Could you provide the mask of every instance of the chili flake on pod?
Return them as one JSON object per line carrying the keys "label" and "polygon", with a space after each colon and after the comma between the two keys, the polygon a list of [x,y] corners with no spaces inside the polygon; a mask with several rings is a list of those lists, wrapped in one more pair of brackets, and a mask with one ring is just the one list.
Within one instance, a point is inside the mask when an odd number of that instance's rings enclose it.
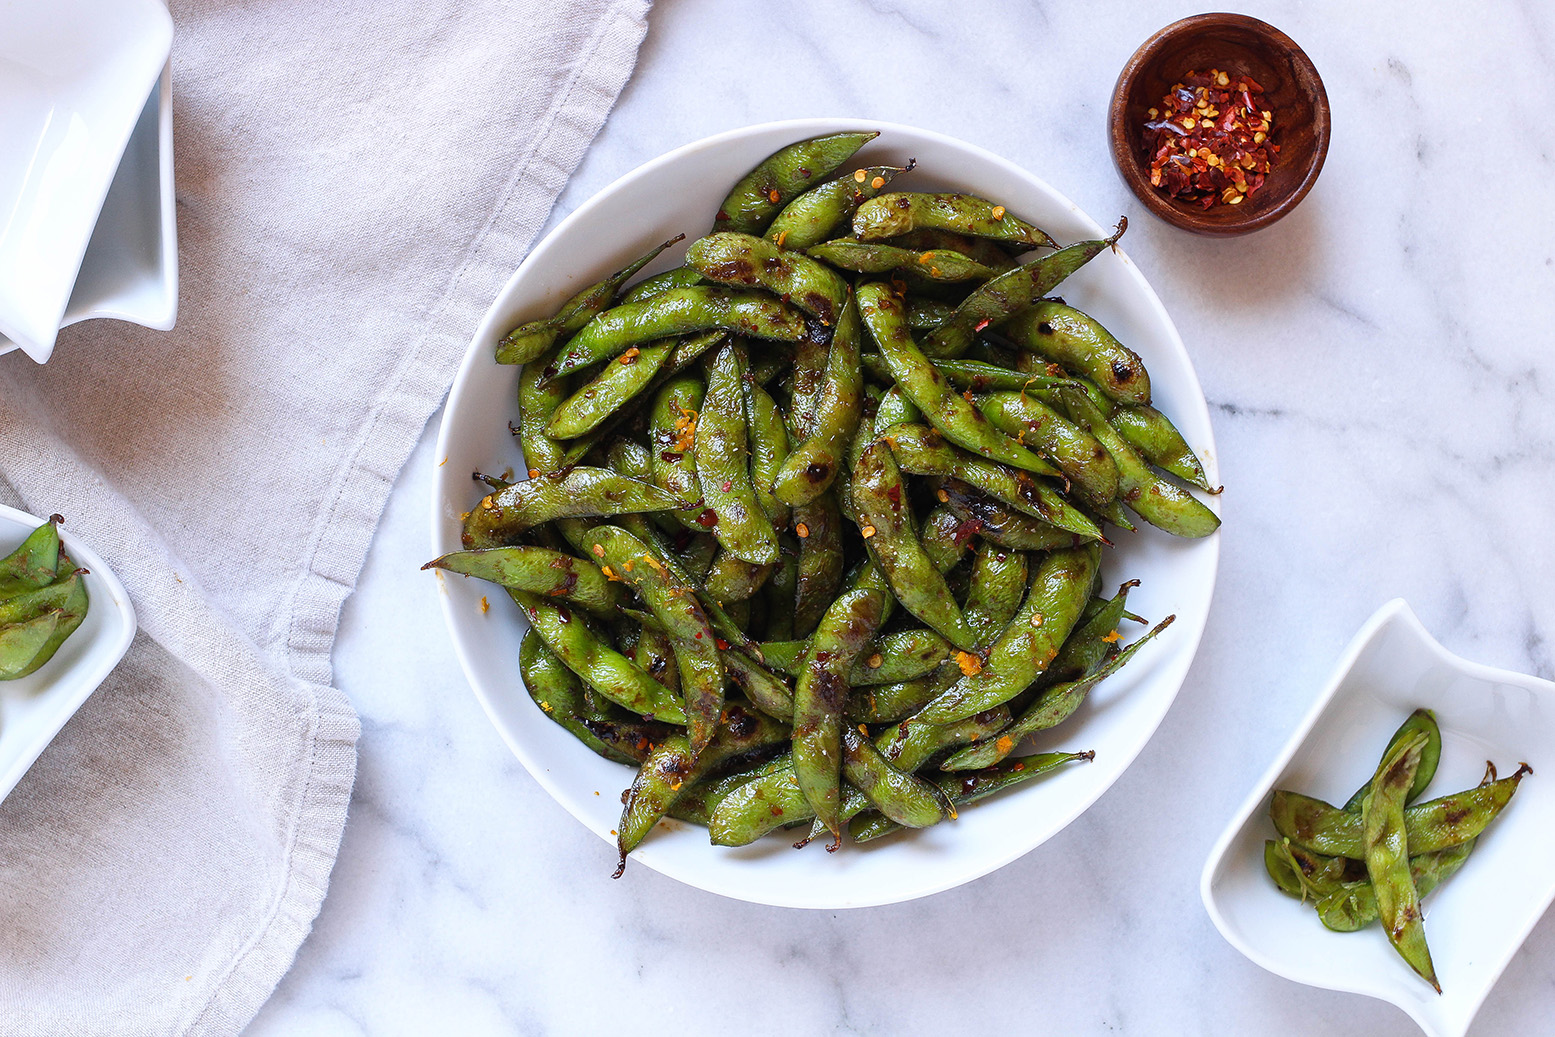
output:
{"label": "chili flake on pod", "polygon": [[1237,204],[1262,186],[1280,147],[1269,139],[1274,114],[1262,105],[1263,87],[1247,75],[1232,75],[1217,69],[1202,73],[1192,70],[1163,97],[1160,108],[1149,108],[1147,148],[1151,155],[1150,182],[1165,193],[1209,208],[1216,204]]}

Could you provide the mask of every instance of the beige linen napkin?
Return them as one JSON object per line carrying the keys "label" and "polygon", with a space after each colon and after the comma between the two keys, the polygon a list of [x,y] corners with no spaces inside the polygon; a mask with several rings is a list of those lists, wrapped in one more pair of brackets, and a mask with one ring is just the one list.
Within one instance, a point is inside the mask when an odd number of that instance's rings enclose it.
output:
{"label": "beige linen napkin", "polygon": [[142,626],[131,652],[0,807],[0,1034],[233,1034],[246,1025],[286,970],[315,918],[341,838],[355,765],[356,715],[331,683],[330,654],[341,603],[351,591],[390,486],[449,381],[477,320],[520,259],[632,70],[649,0],[381,0],[366,2],[175,0],[174,101],[182,302],[177,330],[163,334],[104,320],[66,329],[51,363],[39,368],[19,352],[0,359],[0,497],[36,513],[63,512],[69,530],[101,551],[131,592]]}

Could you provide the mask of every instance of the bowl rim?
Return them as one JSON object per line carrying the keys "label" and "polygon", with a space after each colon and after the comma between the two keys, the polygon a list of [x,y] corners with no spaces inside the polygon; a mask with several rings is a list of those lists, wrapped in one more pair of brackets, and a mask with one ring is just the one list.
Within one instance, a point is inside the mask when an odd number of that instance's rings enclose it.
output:
{"label": "bowl rim", "polygon": [[[1107,233],[1069,198],[1023,167],[975,144],[928,129],[872,118],[817,117],[771,121],[734,128],[684,144],[630,169],[590,196],[531,248],[496,296],[475,330],[447,398],[433,457],[446,460],[450,455],[454,405],[470,383],[490,375],[489,366],[478,361],[487,356],[498,311],[528,267],[550,242],[563,236],[627,184],[685,158],[746,138],[781,131],[794,139],[863,128],[878,130],[882,136],[901,133],[974,155],[1055,198],[1099,234]],[[1120,761],[1115,776],[1093,793],[1076,797],[1049,833],[1035,842],[1013,841],[1006,852],[993,855],[970,874],[954,871],[943,877],[932,876],[908,893],[871,894],[867,889],[844,900],[801,900],[772,893],[759,897],[659,870],[650,854],[632,859],[682,884],[733,899],[772,906],[821,910],[879,906],[913,900],[963,885],[1005,867],[1060,833],[1111,788],[1149,743],[1176,699],[1201,642],[1218,578],[1220,540],[1218,532],[1201,541],[1209,554],[1203,562],[1207,590],[1203,612],[1186,631],[1184,675],[1129,755]],[[1212,483],[1218,478],[1218,458],[1206,398],[1181,335],[1148,280],[1122,249],[1116,249],[1141,296],[1167,333],[1163,344],[1181,359],[1193,391],[1187,403],[1205,431],[1203,460]],[[458,635],[452,595],[440,593],[442,613],[468,683],[505,743],[540,786],[590,832],[594,827],[573,810],[554,775],[534,762],[499,718],[495,705],[474,678]],[[446,520],[441,473],[435,473],[430,513],[430,543],[435,554],[450,549],[439,533]],[[1220,496],[1211,496],[1207,505],[1220,514]]]}
{"label": "bowl rim", "polygon": [[[1229,237],[1249,233],[1268,227],[1292,211],[1309,194],[1323,168],[1331,141],[1331,115],[1325,86],[1317,68],[1305,51],[1281,29],[1250,15],[1212,12],[1185,17],[1162,28],[1146,39],[1126,61],[1116,81],[1108,107],[1108,138],[1114,165],[1122,179],[1147,210],[1172,226],[1207,236]],[[1254,32],[1286,52],[1304,75],[1304,85],[1314,97],[1314,154],[1299,183],[1283,200],[1253,216],[1230,222],[1206,222],[1178,208],[1149,184],[1128,141],[1127,98],[1143,68],[1158,55],[1164,46],[1182,36],[1209,27],[1239,27]]]}
{"label": "bowl rim", "polygon": [[[86,657],[79,661],[80,673],[73,676],[73,685],[68,694],[61,694],[56,713],[48,725],[23,747],[13,761],[0,760],[0,802],[6,798],[67,722],[120,662],[130,647],[138,628],[137,618],[128,592],[100,555],[62,526],[60,534],[63,549],[80,565],[90,570],[87,576],[92,608],[109,609],[115,618],[89,646]],[[21,510],[0,504],[0,522],[14,522],[34,529],[48,521]],[[36,672],[43,673],[49,663]],[[53,687],[39,694],[55,691]]]}
{"label": "bowl rim", "polygon": [[1305,744],[1363,654],[1391,627],[1400,626],[1436,661],[1476,681],[1517,685],[1546,695],[1555,703],[1555,681],[1467,660],[1447,649],[1429,632],[1405,599],[1396,597],[1379,607],[1360,627],[1340,657],[1325,686],[1215,842],[1200,873],[1200,898],[1213,924],[1225,940],[1256,965],[1281,978],[1311,986],[1372,997],[1397,1006],[1432,1037],[1447,1037],[1464,1033],[1513,958],[1555,899],[1555,886],[1539,910],[1531,912],[1515,936],[1498,955],[1487,981],[1473,996],[1461,1026],[1444,1028],[1443,1021],[1421,1013],[1416,1003],[1399,1000],[1360,983],[1294,976],[1283,964],[1248,944],[1220,909],[1214,881],[1245,828],[1264,807],[1279,778]]}

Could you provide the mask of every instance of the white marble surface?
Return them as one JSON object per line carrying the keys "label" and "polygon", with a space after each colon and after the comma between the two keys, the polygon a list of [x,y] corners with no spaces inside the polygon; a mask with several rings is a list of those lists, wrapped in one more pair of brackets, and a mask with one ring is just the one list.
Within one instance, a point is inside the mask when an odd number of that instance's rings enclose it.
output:
{"label": "white marble surface", "polygon": [[[432,429],[403,474],[344,622],[336,674],[364,719],[357,791],[328,900],[292,971],[249,1031],[253,1035],[662,1032],[1002,1033],[1029,1028],[1079,1034],[1413,1034],[1413,1024],[1388,1004],[1299,986],[1260,971],[1219,938],[1198,901],[1197,878],[1212,841],[1311,701],[1352,632],[1383,600],[1404,595],[1447,647],[1470,658],[1553,678],[1555,459],[1555,217],[1551,217],[1555,9],[1546,4],[1250,3],[1243,8],[1290,32],[1324,73],[1334,112],[1334,142],[1323,177],[1298,212],[1246,240],[1200,241],[1151,220],[1115,177],[1106,150],[1102,116],[1117,69],[1146,34],[1195,8],[1178,4],[937,3],[878,0],[816,4],[658,0],[635,78],[557,209],[557,219],[616,176],[671,147],[745,122],[837,113],[920,124],[982,144],[1034,170],[1103,222],[1122,211],[1135,219],[1125,243],[1183,331],[1211,404],[1227,490],[1219,593],[1197,661],[1170,715],[1132,769],[1078,822],[1025,858],[971,885],[914,903],[847,913],[792,912],[724,901],[638,868],[612,883],[608,850],[545,795],[499,741],[458,671],[425,573]],[[1555,918],[1544,919],[1488,1000],[1474,1034],[1549,1033],[1548,996],[1555,979]]]}

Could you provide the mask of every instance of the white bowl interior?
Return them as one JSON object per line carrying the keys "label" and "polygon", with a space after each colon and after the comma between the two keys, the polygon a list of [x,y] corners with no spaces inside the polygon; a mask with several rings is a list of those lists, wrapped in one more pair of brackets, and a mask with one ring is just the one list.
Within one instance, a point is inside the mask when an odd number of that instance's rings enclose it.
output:
{"label": "white bowl interior", "polygon": [[124,149],[154,82],[167,61],[172,37],[171,16],[158,0],[57,0],[42,4],[7,4],[0,8],[0,138],[8,145],[0,155],[0,332],[41,363],[49,356],[88,242]]}
{"label": "white bowl interior", "polygon": [[[1219,842],[1206,864],[1202,892],[1211,917],[1229,941],[1256,963],[1274,973],[1315,986],[1367,994],[1396,1004],[1435,1037],[1461,1036],[1508,961],[1555,896],[1555,787],[1540,769],[1555,765],[1555,683],[1462,661],[1438,645],[1401,600],[1383,607],[1358,634],[1328,689]],[[1434,709],[1444,737],[1440,768],[1425,796],[1431,798],[1477,785],[1490,759],[1505,777],[1526,760],[1537,770],[1478,842],[1465,867],[1424,900],[1428,941],[1443,993],[1439,996],[1394,953],[1379,925],[1350,934],[1326,931],[1310,907],[1278,890],[1263,869],[1263,841],[1276,835],[1266,813],[1272,790],[1285,787],[1340,804],[1371,776],[1390,735],[1414,708]]]}
{"label": "white bowl interior", "polygon": [[[62,644],[52,659],[32,674],[15,680],[0,681],[0,800],[7,795],[64,724],[99,685],[127,651],[137,626],[127,592],[97,553],[74,539],[66,527],[61,529],[63,548],[77,565],[88,569],[89,610],[80,627]],[[44,520],[0,504],[0,557],[9,553]]]}
{"label": "white bowl interior", "polygon": [[[1095,762],[1068,767],[1048,779],[976,805],[952,823],[827,855],[817,847],[796,853],[781,836],[738,850],[710,847],[704,831],[668,822],[634,853],[632,861],[712,892],[761,903],[823,909],[903,901],[958,885],[1010,862],[1062,829],[1115,781],[1156,729],[1185,677],[1205,623],[1215,577],[1219,538],[1185,542],[1146,527],[1109,552],[1104,571],[1109,582],[1140,578],[1129,606],[1149,618],[1175,613],[1178,621],[1118,676],[1102,685],[1072,720],[1046,736],[1038,748],[1095,749]],[[995,198],[1065,241],[1098,237],[1103,229],[1045,183],[980,148],[911,127],[830,119],[771,124],[739,130],[683,147],[630,173],[579,208],[532,252],[488,312],[456,378],[440,433],[432,544],[437,554],[459,549],[460,516],[481,496],[471,471],[525,470],[507,423],[516,419],[516,372],[492,361],[494,342],[516,323],[542,315],[564,298],[678,232],[693,239],[706,231],[727,187],[766,155],[799,138],[868,125],[884,132],[853,160],[857,165],[919,161],[919,169],[898,181],[904,189],[962,189]],[[458,653],[475,691],[501,733],[537,780],[589,828],[611,843],[629,770],[596,758],[538,712],[520,685],[515,664],[523,623],[517,611],[486,584],[440,575],[445,612]],[[1168,317],[1138,270],[1119,252],[1095,260],[1060,289],[1068,300],[1090,312],[1145,357],[1159,406],[1176,421],[1214,479],[1217,468],[1207,411],[1193,368]],[[678,264],[683,248],[661,256],[648,273]],[[599,878],[612,868],[611,853],[601,851]]]}

